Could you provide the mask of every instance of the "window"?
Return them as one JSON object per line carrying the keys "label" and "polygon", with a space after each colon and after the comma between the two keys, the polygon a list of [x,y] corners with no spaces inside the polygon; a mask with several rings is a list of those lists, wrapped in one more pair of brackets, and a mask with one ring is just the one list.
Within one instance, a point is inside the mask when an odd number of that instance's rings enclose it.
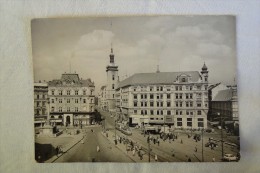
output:
{"label": "window", "polygon": [[160,115],[160,111],[158,109],[157,111],[157,115]]}
{"label": "window", "polygon": [[137,114],[137,110],[134,110],[134,114]]}
{"label": "window", "polygon": [[187,118],[187,125],[188,127],[192,127],[192,118]]}
{"label": "window", "polygon": [[78,107],[75,107],[75,112],[78,112]]}
{"label": "window", "polygon": [[171,111],[168,110],[167,113],[167,115],[171,115]]}
{"label": "window", "polygon": [[152,110],[150,110],[150,114],[153,115],[154,113],[154,111]]}
{"label": "window", "polygon": [[190,100],[191,99],[193,98],[193,94],[191,93],[189,96]]}
{"label": "window", "polygon": [[76,90],[75,93],[75,95],[78,95],[78,90]]}
{"label": "window", "polygon": [[198,118],[198,127],[204,127],[204,123],[203,118]]}
{"label": "window", "polygon": [[67,103],[70,103],[70,99],[67,99]]}
{"label": "window", "polygon": [[59,99],[59,103],[62,103],[62,99]]}
{"label": "window", "polygon": [[160,87],[160,91],[163,91],[163,87]]}
{"label": "window", "polygon": [[182,91],[182,86],[179,86],[179,90]]}
{"label": "window", "polygon": [[207,85],[204,86],[206,91],[208,89],[208,85]]}
{"label": "window", "polygon": [[161,106],[160,105],[159,101],[158,103],[157,101],[157,107]]}
{"label": "window", "polygon": [[144,114],[147,115],[147,110],[146,111],[145,109]]}
{"label": "window", "polygon": [[51,102],[54,103],[54,99],[52,99]]}
{"label": "window", "polygon": [[177,118],[177,126],[182,126],[182,118]]}
{"label": "window", "polygon": [[201,110],[198,110],[197,113],[197,115],[201,115]]}
{"label": "window", "polygon": [[136,87],[132,90],[136,91]]}
{"label": "window", "polygon": [[112,76],[112,80],[115,80],[115,76],[113,74]]}
{"label": "window", "polygon": [[170,99],[171,97],[171,95],[169,94],[167,94],[167,99]]}
{"label": "window", "polygon": [[175,106],[178,107],[179,106],[179,102],[175,102]]}
{"label": "window", "polygon": [[70,95],[70,90],[67,90],[67,95]]}
{"label": "window", "polygon": [[67,107],[67,112],[70,112],[70,107]]}
{"label": "window", "polygon": [[179,98],[182,99],[182,94],[181,95],[180,93]]}
{"label": "window", "polygon": [[163,99],[163,94],[160,94],[160,99]]}
{"label": "window", "polygon": [[208,78],[206,76],[205,78],[205,82],[208,82]]}
{"label": "window", "polygon": [[189,97],[189,94],[186,94],[186,99],[190,98]]}
{"label": "window", "polygon": [[54,90],[50,91],[52,92],[52,95],[54,95]]}
{"label": "window", "polygon": [[147,94],[144,94],[144,99],[147,99]]}
{"label": "window", "polygon": [[86,90],[83,90],[83,95],[86,95]]}
{"label": "window", "polygon": [[197,103],[197,107],[201,107],[201,103]]}
{"label": "window", "polygon": [[179,106],[182,107],[182,103],[181,101]]}
{"label": "window", "polygon": [[55,108],[53,107],[51,107],[51,111],[54,112]]}
{"label": "window", "polygon": [[154,99],[154,95],[152,94],[150,94],[150,99]]}
{"label": "window", "polygon": [[167,107],[170,107],[171,106],[171,102],[167,102]]}
{"label": "window", "polygon": [[144,115],[143,110],[141,110],[141,115]]}
{"label": "window", "polygon": [[43,99],[45,99],[45,95],[43,95]]}
{"label": "window", "polygon": [[157,86],[157,91],[161,90],[159,89],[161,88]]}
{"label": "window", "polygon": [[163,102],[160,102],[160,106],[163,107]]}
{"label": "window", "polygon": [[179,111],[179,114],[182,115],[182,111]]}
{"label": "window", "polygon": [[160,111],[161,114],[159,115],[163,115],[163,110]]}
{"label": "window", "polygon": [[179,87],[178,89],[178,86],[175,86],[175,90],[178,91]]}
{"label": "window", "polygon": [[78,103],[78,99],[75,99],[75,103]]}
{"label": "window", "polygon": [[154,102],[150,102],[150,107],[153,107],[154,106]]}
{"label": "window", "polygon": [[134,94],[134,99],[137,99],[137,94]]}
{"label": "window", "polygon": [[62,90],[60,90],[59,93],[59,95],[62,95]]}
{"label": "window", "polygon": [[83,103],[86,103],[86,99],[83,99]]}
{"label": "window", "polygon": [[114,95],[113,93],[113,97],[114,99]]}
{"label": "window", "polygon": [[144,102],[144,106],[147,107],[147,102]]}
{"label": "window", "polygon": [[175,98],[178,99],[179,98],[177,93],[176,95],[175,93]]}
{"label": "window", "polygon": [[186,115],[189,115],[189,111],[186,111]]}
{"label": "window", "polygon": [[114,89],[114,84],[112,84],[112,89]]}
{"label": "window", "polygon": [[59,107],[59,112],[62,112],[62,107]]}
{"label": "window", "polygon": [[181,82],[186,82],[186,80],[187,79],[183,78],[182,77]]}
{"label": "window", "polygon": [[150,91],[153,91],[153,87],[150,87]]}
{"label": "window", "polygon": [[41,98],[39,97],[41,96],[37,95],[37,99]]}
{"label": "window", "polygon": [[194,87],[190,86],[190,90],[194,89],[192,88]]}
{"label": "window", "polygon": [[143,94],[141,94],[141,99],[143,99]]}
{"label": "window", "polygon": [[134,107],[137,107],[137,102],[134,102]]}
{"label": "window", "polygon": [[176,115],[179,115],[179,111],[177,109],[176,111]]}
{"label": "window", "polygon": [[157,95],[157,99],[160,99],[160,95],[158,93]]}
{"label": "window", "polygon": [[142,103],[141,101],[141,107],[145,106],[144,105],[143,101]]}

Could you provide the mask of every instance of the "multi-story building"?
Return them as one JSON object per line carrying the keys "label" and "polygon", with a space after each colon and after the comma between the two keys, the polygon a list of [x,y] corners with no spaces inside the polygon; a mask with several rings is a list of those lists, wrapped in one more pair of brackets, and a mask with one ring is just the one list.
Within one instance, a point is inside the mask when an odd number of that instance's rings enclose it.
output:
{"label": "multi-story building", "polygon": [[215,96],[214,96],[210,102],[211,102],[211,116],[215,121],[219,121],[220,119],[220,115],[221,115],[223,122],[226,125],[224,126],[229,126],[230,129],[234,130],[237,128],[238,128],[239,123],[238,116],[239,116],[238,111],[238,102],[237,91],[237,87],[236,85],[234,86],[227,86],[227,89],[221,90],[219,90]]}
{"label": "multi-story building", "polygon": [[106,86],[102,86],[98,95],[98,106],[101,110],[106,111],[108,111],[108,103],[106,97],[107,96],[106,91]]}
{"label": "multi-story building", "polygon": [[115,90],[117,87],[119,81],[118,72],[118,67],[115,63],[113,50],[111,47],[111,52],[109,56],[110,58],[110,62],[108,66],[106,67],[107,77],[107,81],[105,91],[106,89],[106,97],[105,95],[107,106],[107,110],[110,111],[115,111],[116,107],[115,106],[116,99],[115,98]]}
{"label": "multi-story building", "polygon": [[95,88],[94,83],[91,79],[84,80],[80,79],[78,74],[70,74],[62,74],[61,79],[53,80],[48,83],[48,89],[50,112],[50,121],[58,125],[74,126],[78,126],[78,125],[82,126],[91,124],[94,118],[95,104],[95,99],[94,92]]}
{"label": "multi-story building", "polygon": [[142,124],[157,125],[167,124],[178,128],[191,128],[195,129],[200,128],[207,128],[208,97],[208,71],[205,63],[201,72],[195,71],[169,72],[145,73],[138,73],[120,82],[116,91],[117,105],[117,112],[123,119],[127,119],[129,121],[129,125],[144,125]]}
{"label": "multi-story building", "polygon": [[40,81],[36,83],[34,83],[34,124],[35,126],[39,126],[43,125],[46,121],[47,119],[47,115],[48,95],[48,86],[46,82],[42,82]]}

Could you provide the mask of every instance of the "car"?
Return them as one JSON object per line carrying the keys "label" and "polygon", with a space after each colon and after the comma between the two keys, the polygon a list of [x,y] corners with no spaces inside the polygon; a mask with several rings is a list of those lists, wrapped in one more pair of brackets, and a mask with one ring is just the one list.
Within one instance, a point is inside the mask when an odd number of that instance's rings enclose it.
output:
{"label": "car", "polygon": [[234,161],[238,161],[238,157],[232,154],[225,154],[223,158],[221,159],[224,161],[229,161],[227,162]]}
{"label": "car", "polygon": [[205,144],[205,147],[212,147],[210,146],[214,147],[217,147],[218,145],[214,142],[209,142]]}

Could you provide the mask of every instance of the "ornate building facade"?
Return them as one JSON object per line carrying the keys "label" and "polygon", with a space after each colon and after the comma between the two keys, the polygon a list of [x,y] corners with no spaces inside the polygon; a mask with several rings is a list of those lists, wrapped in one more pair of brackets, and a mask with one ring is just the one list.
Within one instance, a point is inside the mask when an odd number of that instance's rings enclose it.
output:
{"label": "ornate building facade", "polygon": [[201,72],[195,71],[171,72],[144,73],[138,73],[120,82],[116,91],[116,96],[117,100],[116,104],[117,108],[117,114],[128,121],[130,126],[133,125],[143,125],[147,124],[156,126],[156,125],[160,126],[164,124],[177,128],[190,128],[194,129],[203,128],[207,128],[208,98],[208,71],[206,65],[204,64]]}
{"label": "ornate building facade", "polygon": [[48,112],[47,113],[48,99],[48,87],[47,83],[39,81],[40,82],[34,83],[34,125],[36,126],[40,126],[44,124],[47,118]]}
{"label": "ornate building facade", "polygon": [[95,109],[95,98],[94,94],[95,88],[94,82],[90,79],[84,80],[80,79],[78,74],[68,74],[64,73],[66,74],[62,74],[61,79],[53,80],[48,83],[48,89],[50,112],[50,121],[58,125],[73,126],[83,126],[92,124],[95,114],[94,115]]}

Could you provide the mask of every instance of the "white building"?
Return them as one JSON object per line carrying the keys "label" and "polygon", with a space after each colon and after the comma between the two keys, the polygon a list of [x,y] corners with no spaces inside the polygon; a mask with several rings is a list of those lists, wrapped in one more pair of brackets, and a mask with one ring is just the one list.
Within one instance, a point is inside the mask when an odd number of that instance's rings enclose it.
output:
{"label": "white building", "polygon": [[120,82],[116,91],[117,105],[117,112],[123,119],[127,119],[129,121],[129,125],[140,125],[144,124],[155,125],[160,125],[164,124],[173,126],[176,128],[191,128],[195,129],[202,128],[207,128],[208,98],[208,71],[205,63],[201,72],[195,71],[172,72],[140,73],[136,74]]}
{"label": "white building", "polygon": [[61,79],[53,80],[48,83],[48,93],[50,104],[50,121],[58,125],[74,126],[83,125],[90,125],[94,119],[95,103],[94,89],[95,90],[94,82],[91,81],[91,79],[83,80],[79,78],[78,74],[66,74],[62,74]]}

